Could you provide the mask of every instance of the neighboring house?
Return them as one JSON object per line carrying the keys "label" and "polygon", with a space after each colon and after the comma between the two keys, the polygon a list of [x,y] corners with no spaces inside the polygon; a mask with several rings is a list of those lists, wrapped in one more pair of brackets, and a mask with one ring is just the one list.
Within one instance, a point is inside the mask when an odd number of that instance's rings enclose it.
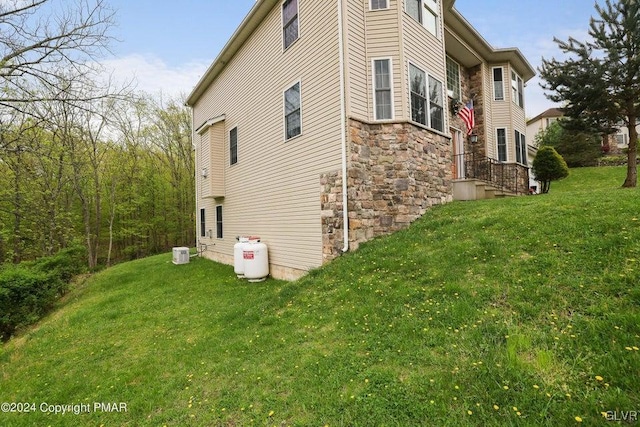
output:
{"label": "neighboring house", "polygon": [[[514,178],[515,192],[525,192],[528,180],[524,106],[524,84],[535,75],[531,66],[517,49],[493,49],[453,7],[454,0],[258,0],[186,101],[193,111],[197,173],[198,242],[206,257],[231,264],[236,236],[258,235],[269,246],[270,274],[278,278],[295,278],[371,238],[403,229],[433,206],[454,200],[454,186],[477,185],[477,179]],[[473,145],[463,122],[453,109],[472,100],[475,114]],[[457,198],[476,198],[477,194],[463,188]],[[476,176],[490,169],[489,176]]]}
{"label": "neighboring house", "polygon": [[[537,152],[538,148],[535,138],[539,133],[546,130],[550,125],[560,119],[564,116],[564,110],[561,108],[550,108],[533,118],[528,120],[526,124],[526,135],[528,143],[528,148],[529,157],[528,159],[530,168]],[[533,174],[530,174],[530,186],[536,193],[540,189],[540,185]]]}

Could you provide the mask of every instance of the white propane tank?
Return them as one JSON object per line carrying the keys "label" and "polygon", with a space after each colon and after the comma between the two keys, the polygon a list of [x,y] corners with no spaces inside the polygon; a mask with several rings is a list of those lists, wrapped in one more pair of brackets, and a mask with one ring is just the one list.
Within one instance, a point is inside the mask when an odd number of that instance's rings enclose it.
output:
{"label": "white propane tank", "polygon": [[267,245],[257,240],[251,240],[243,247],[244,273],[245,278],[249,279],[249,282],[259,282],[265,280],[269,273],[268,250]]}
{"label": "white propane tank", "polygon": [[244,267],[243,250],[244,246],[248,244],[250,238],[244,237],[239,237],[238,242],[234,246],[234,271],[238,278],[244,278]]}

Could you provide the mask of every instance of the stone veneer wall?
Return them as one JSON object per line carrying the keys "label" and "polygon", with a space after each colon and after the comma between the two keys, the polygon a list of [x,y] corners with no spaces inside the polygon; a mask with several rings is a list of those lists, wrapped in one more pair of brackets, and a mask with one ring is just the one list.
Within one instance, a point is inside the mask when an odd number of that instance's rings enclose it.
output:
{"label": "stone veneer wall", "polygon": [[[452,156],[450,139],[409,123],[366,124],[350,118],[349,123],[348,205],[349,213],[349,239],[351,249],[357,249],[359,244],[378,236],[388,234],[405,228],[425,213],[431,206],[452,201]],[[343,244],[343,226],[342,179],[338,171],[320,176],[323,243],[323,257],[325,261],[331,260],[340,254]]]}

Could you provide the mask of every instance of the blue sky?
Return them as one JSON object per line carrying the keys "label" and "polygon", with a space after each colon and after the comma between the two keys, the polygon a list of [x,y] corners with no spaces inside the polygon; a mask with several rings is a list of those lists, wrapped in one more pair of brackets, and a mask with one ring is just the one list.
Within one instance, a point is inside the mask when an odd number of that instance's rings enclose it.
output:
{"label": "blue sky", "polygon": [[[254,4],[255,0],[235,0],[231,1],[209,0],[108,0],[112,7],[116,10],[118,26],[113,30],[113,35],[121,41],[113,44],[114,57],[107,60],[107,65],[114,68],[117,76],[126,77],[136,76],[139,88],[152,92],[161,91],[168,94],[189,93],[192,88]],[[589,19],[595,12],[593,0],[456,0],[456,7],[490,44],[497,48],[518,47],[534,67],[538,67],[542,56],[549,58],[560,53],[553,41],[554,36],[564,39],[573,36],[583,41],[586,37]],[[526,92],[527,116],[533,117],[554,104],[544,98],[537,76],[527,84]]]}

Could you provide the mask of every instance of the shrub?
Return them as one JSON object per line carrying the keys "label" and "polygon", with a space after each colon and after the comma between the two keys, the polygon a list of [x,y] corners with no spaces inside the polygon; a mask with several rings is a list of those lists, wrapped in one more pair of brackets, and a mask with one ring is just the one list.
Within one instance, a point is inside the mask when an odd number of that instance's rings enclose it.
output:
{"label": "shrub", "polygon": [[49,274],[22,266],[5,266],[0,273],[0,334],[3,340],[7,340],[18,328],[32,323],[39,319],[51,306],[60,293],[63,283],[55,274]]}
{"label": "shrub", "polygon": [[50,310],[57,299],[67,291],[70,280],[76,275],[85,271],[85,249],[81,247],[74,247],[64,250],[53,256],[42,258],[33,262],[26,262],[19,265],[5,265],[0,268],[0,338],[4,341],[8,340],[18,328],[26,326],[36,321]]}
{"label": "shrub", "polygon": [[546,146],[539,149],[536,156],[533,161],[532,167],[532,171],[538,181],[543,183],[542,193],[548,193],[551,181],[562,179],[568,176],[569,172],[567,164],[554,148],[549,146]]}

